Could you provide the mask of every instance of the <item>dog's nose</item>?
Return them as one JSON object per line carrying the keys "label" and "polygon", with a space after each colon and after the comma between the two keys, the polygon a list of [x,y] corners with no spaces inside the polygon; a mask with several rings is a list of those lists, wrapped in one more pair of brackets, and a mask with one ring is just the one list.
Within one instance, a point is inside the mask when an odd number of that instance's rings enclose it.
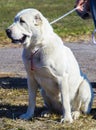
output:
{"label": "dog's nose", "polygon": [[9,38],[11,37],[11,33],[12,33],[10,29],[6,29],[6,33]]}

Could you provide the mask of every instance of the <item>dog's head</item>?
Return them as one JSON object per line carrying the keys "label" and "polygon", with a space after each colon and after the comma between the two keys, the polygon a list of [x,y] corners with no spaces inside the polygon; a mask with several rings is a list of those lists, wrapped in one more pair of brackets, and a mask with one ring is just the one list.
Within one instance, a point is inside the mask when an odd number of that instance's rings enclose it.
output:
{"label": "dog's head", "polygon": [[20,43],[26,46],[29,46],[31,44],[35,44],[39,41],[37,40],[41,41],[39,40],[43,37],[41,36],[43,32],[43,26],[44,26],[48,23],[44,16],[37,10],[35,9],[26,9],[22,11],[17,14],[14,19],[14,23],[6,29],[7,36],[11,39],[13,43]]}

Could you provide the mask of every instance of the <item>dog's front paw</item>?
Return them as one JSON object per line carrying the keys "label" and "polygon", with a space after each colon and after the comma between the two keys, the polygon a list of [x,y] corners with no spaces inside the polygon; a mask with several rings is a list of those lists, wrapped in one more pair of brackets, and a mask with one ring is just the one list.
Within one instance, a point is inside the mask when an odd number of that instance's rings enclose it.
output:
{"label": "dog's front paw", "polygon": [[28,120],[32,118],[33,116],[33,115],[26,113],[24,115],[23,113],[20,117],[20,119],[24,120]]}
{"label": "dog's front paw", "polygon": [[73,121],[72,117],[65,117],[61,119],[61,123],[66,123],[64,122],[72,123]]}
{"label": "dog's front paw", "polygon": [[72,118],[75,120],[79,118],[80,116],[80,112],[79,111],[76,111],[72,112]]}

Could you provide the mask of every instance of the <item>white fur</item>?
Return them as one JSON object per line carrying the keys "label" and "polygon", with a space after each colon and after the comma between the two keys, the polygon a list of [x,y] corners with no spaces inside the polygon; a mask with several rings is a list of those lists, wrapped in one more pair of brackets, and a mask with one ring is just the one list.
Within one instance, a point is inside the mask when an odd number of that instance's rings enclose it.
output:
{"label": "white fur", "polygon": [[[28,78],[29,103],[28,108],[26,113],[20,116],[21,119],[29,119],[34,116],[34,112],[36,101],[36,93],[38,88],[41,87],[41,92],[46,106],[51,110],[53,110],[59,112],[63,114],[63,119],[62,117],[61,122],[66,121],[72,123],[74,118],[75,120],[78,117],[81,109],[84,113],[89,113],[91,108],[93,97],[93,92],[91,87],[88,81],[80,71],[78,64],[72,52],[68,47],[64,46],[63,42],[59,36],[55,34],[52,28],[47,20],[40,12],[35,9],[27,9],[18,13],[15,18],[14,24],[12,24],[9,28],[12,32],[12,38],[14,39],[18,39],[22,38],[23,34],[27,35],[27,36],[24,42],[22,43],[24,47],[23,55],[23,59],[25,67],[27,72]],[[35,68],[32,71],[31,68],[32,66],[31,61],[32,61]],[[25,23],[20,23],[20,20],[21,16]],[[73,111],[73,117],[71,114]],[[33,53],[33,57],[31,56]]]}

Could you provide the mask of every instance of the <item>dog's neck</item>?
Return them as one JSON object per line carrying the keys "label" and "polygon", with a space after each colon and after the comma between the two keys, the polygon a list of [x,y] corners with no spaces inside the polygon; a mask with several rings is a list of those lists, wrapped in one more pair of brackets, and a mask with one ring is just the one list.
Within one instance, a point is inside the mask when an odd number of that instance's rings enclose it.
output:
{"label": "dog's neck", "polygon": [[33,60],[34,56],[40,52],[41,50],[42,49],[46,47],[46,46],[42,47],[37,48],[39,47],[34,48],[34,50],[32,50],[30,57],[31,69],[31,71],[33,71],[39,68],[35,68],[37,67],[35,66]]}

